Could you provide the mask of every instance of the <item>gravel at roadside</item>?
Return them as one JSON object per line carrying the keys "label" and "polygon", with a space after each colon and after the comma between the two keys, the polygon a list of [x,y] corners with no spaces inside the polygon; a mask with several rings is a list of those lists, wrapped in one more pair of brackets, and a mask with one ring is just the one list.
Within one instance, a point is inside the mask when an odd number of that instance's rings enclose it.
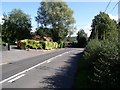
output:
{"label": "gravel at roadside", "polygon": [[24,59],[36,56],[43,54],[53,52],[51,51],[56,51],[54,50],[38,50],[30,49],[29,51],[16,49],[12,49],[9,51],[2,51],[2,62],[1,60],[0,65],[7,64],[15,61],[24,60]]}

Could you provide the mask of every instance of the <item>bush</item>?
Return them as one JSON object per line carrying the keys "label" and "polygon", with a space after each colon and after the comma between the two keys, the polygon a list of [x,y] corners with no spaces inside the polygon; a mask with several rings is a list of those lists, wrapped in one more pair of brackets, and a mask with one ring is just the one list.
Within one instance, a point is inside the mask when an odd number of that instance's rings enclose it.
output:
{"label": "bush", "polygon": [[76,42],[72,42],[71,46],[72,44],[72,48],[73,47],[77,48],[78,47],[78,43]]}
{"label": "bush", "polygon": [[58,43],[58,48],[63,48],[64,47],[64,43],[65,42],[61,41],[56,42]]}
{"label": "bush", "polygon": [[23,39],[25,40],[21,40],[20,43],[20,48],[22,49],[26,49],[28,44],[28,39]]}
{"label": "bush", "polygon": [[54,42],[54,43],[56,50],[58,47],[58,43],[56,42]]}
{"label": "bush", "polygon": [[44,42],[45,44],[45,48],[43,49],[49,50],[54,49],[55,47],[55,49],[59,47],[57,42],[52,42],[46,41]]}
{"label": "bush", "polygon": [[35,40],[31,40],[25,39],[26,40],[21,40],[17,45],[22,49],[32,48],[33,49],[43,49],[50,50],[56,48],[54,49],[58,48],[58,43],[56,42],[42,41]]}
{"label": "bush", "polygon": [[49,46],[49,42],[47,41],[43,42],[45,43],[45,48],[43,49],[49,50],[50,49]]}
{"label": "bush", "polygon": [[78,47],[83,48],[87,45],[87,38],[85,37],[79,37],[78,42]]}
{"label": "bush", "polygon": [[95,72],[94,73],[96,78],[100,83],[102,86],[103,87],[119,87],[120,81],[120,77],[119,79],[120,73],[120,69],[119,67],[120,63],[120,59],[119,61],[118,57],[119,59],[118,48],[115,42],[111,42],[106,40],[104,41],[102,41],[102,45],[100,49],[100,53],[99,51],[97,60],[94,65]]}
{"label": "bush", "polygon": [[120,81],[120,67],[119,69],[120,63],[119,57],[118,50],[119,52],[117,44],[115,42],[111,42],[107,40],[103,41],[91,40],[93,41],[90,41],[85,49],[84,54],[85,59],[88,60],[89,66],[89,74],[88,76],[90,79],[95,85],[95,86],[100,87],[119,87]]}
{"label": "bush", "polygon": [[41,41],[32,40],[24,39],[26,40],[21,40],[20,43],[20,47],[21,49],[25,49],[30,48],[37,49],[40,48],[38,49],[43,49],[43,47],[41,43]]}
{"label": "bush", "polygon": [[84,51],[84,58],[88,60],[96,60],[97,58],[96,54],[99,52],[99,48],[101,47],[101,42],[95,39],[94,39],[90,41],[86,47]]}

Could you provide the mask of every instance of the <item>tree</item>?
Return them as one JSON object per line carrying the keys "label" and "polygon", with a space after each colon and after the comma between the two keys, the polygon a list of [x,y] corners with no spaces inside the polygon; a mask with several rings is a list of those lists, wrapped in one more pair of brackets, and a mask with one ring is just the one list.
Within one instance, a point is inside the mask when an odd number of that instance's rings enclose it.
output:
{"label": "tree", "polygon": [[4,15],[3,20],[4,22],[2,26],[3,26],[2,33],[3,42],[4,41],[14,43],[15,41],[27,38],[30,38],[31,24],[31,17],[30,19],[29,15],[25,14],[22,10],[18,9],[13,9],[8,15],[4,14],[3,17]]}
{"label": "tree", "polygon": [[36,35],[43,36],[52,36],[52,34],[51,29],[40,27],[38,28],[37,28],[36,32],[35,30]]}
{"label": "tree", "polygon": [[118,23],[118,29],[120,29],[120,20]]}
{"label": "tree", "polygon": [[82,28],[79,32],[78,30],[77,36],[78,46],[81,47],[85,47],[87,43],[87,35]]}
{"label": "tree", "polygon": [[72,37],[70,36],[73,35],[75,31],[76,30],[78,29],[74,26],[71,26],[67,29],[69,29],[68,32],[68,37]]}
{"label": "tree", "polygon": [[40,3],[41,7],[38,8],[36,20],[38,24],[38,27],[49,28],[50,28],[52,33],[52,37],[54,41],[59,41],[64,39],[68,34],[68,30],[69,30],[68,28],[73,25],[74,21],[75,23],[73,16],[73,11],[68,7],[66,3],[62,1],[63,2],[57,1],[59,2],[55,2],[58,0],[51,0],[51,2],[42,2]]}
{"label": "tree", "polygon": [[90,39],[95,39],[96,38],[100,40],[104,40],[111,37],[115,37],[116,35],[116,31],[117,29],[116,24],[114,20],[110,19],[109,15],[103,12],[99,12],[101,13],[96,16],[95,17],[93,20],[91,27],[92,27],[92,31],[90,37]]}
{"label": "tree", "polygon": [[1,41],[2,31],[2,25],[0,23],[0,39]]}
{"label": "tree", "polygon": [[84,53],[84,57],[88,60],[89,67],[89,71],[90,71],[88,76],[91,81],[91,84],[92,82],[94,86],[102,88],[110,87],[113,88],[119,87],[120,81],[120,69],[119,65],[120,65],[119,53],[120,49],[119,38],[119,29],[117,24],[115,20],[110,19],[109,15],[103,12],[101,12],[93,19],[92,28],[92,32],[90,38],[93,40],[90,40],[90,41],[85,49]]}

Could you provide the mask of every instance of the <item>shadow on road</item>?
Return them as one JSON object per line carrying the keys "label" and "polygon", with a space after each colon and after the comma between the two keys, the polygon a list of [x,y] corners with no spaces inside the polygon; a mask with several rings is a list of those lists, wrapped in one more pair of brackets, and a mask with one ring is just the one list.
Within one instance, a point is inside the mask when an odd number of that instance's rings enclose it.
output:
{"label": "shadow on road", "polygon": [[48,83],[47,88],[51,88],[55,90],[60,89],[58,88],[66,89],[64,88],[69,88],[69,90],[72,89],[74,82],[77,69],[77,67],[78,61],[79,61],[82,54],[83,53],[77,53],[79,54],[75,54],[69,58],[71,59],[63,62],[67,63],[66,64],[66,66],[62,67],[58,67],[60,68],[55,71],[57,71],[54,76],[49,76],[45,77],[43,82],[39,82],[42,83],[47,83],[47,85]]}

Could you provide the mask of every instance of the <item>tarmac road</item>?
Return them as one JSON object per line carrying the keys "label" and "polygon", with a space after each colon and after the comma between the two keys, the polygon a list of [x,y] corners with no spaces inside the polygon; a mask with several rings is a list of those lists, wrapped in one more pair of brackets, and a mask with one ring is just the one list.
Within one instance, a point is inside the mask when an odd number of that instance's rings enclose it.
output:
{"label": "tarmac road", "polygon": [[9,64],[2,65],[2,81],[0,81],[0,84],[2,84],[2,88],[54,88],[72,88],[74,81],[76,70],[77,64],[80,59],[81,54],[83,51],[83,49],[81,48],[67,48],[60,50],[56,50],[56,51],[44,54],[39,55],[34,57],[32,57],[22,60],[13,62]]}

